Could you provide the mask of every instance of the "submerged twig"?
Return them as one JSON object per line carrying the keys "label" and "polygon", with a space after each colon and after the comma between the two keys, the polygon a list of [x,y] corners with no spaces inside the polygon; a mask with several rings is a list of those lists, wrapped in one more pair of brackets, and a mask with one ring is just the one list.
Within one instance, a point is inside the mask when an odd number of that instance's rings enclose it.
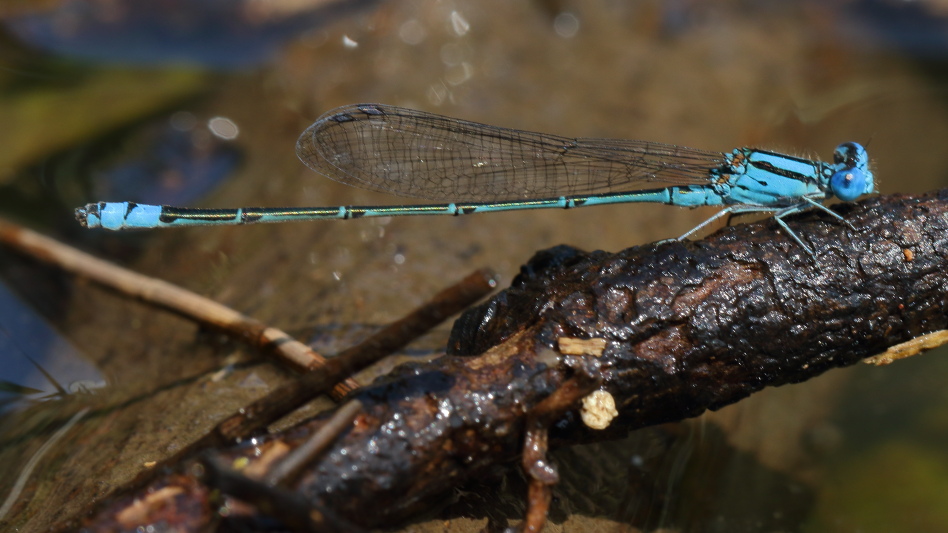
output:
{"label": "submerged twig", "polygon": [[22,467],[20,472],[0,508],[0,520],[4,519],[18,499],[35,467],[47,452],[54,447],[56,443],[60,440],[89,412],[90,408],[86,407],[75,414],[46,441],[32,456]]}
{"label": "submerged twig", "polygon": [[[728,228],[703,241],[661,243],[610,254],[561,247],[536,254],[509,289],[458,319],[452,334],[452,355],[424,364],[405,365],[352,395],[364,405],[361,414],[290,488],[316,506],[365,527],[391,523],[421,509],[452,486],[517,457],[528,434],[539,452],[545,447],[537,413],[557,424],[548,430],[550,441],[567,444],[611,437],[647,425],[686,418],[739,400],[767,386],[804,381],[830,369],[850,365],[913,338],[948,328],[948,190],[925,197],[879,197],[843,208],[855,231],[815,211],[787,221],[815,252],[813,259],[769,221]],[[619,412],[604,431],[587,428],[579,414],[580,382],[594,371]],[[325,414],[265,443],[220,452],[225,459],[251,458],[277,446],[296,447],[332,415]],[[587,343],[559,343],[562,338],[605,340]],[[114,507],[98,517],[104,525],[118,510]],[[543,489],[536,491],[541,506],[545,497]],[[535,516],[527,524],[540,527]]]}

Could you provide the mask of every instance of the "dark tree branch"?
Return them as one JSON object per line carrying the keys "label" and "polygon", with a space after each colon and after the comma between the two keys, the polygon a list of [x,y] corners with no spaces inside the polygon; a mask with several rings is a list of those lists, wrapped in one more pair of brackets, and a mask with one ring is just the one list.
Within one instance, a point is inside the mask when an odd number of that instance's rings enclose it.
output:
{"label": "dark tree branch", "polygon": [[918,336],[945,328],[948,311],[948,236],[947,191],[923,197],[876,197],[840,211],[857,230],[852,230],[815,211],[789,222],[817,252],[812,259],[771,221],[728,228],[700,243],[668,243],[611,253],[585,253],[564,246],[537,253],[506,292],[463,316],[455,325],[451,343],[455,354],[478,353],[524,328],[518,317],[534,315],[532,327],[541,345],[552,345],[559,337],[602,338],[609,342],[601,361],[608,389],[617,393],[621,422],[634,427],[678,419],[730,404],[764,387],[803,381],[834,367],[846,366]]}

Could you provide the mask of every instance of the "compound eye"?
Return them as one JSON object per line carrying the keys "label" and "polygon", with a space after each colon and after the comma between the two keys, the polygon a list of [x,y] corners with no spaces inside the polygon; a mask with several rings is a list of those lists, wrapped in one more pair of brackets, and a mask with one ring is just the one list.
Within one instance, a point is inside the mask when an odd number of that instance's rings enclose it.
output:
{"label": "compound eye", "polygon": [[848,168],[856,167],[858,151],[851,143],[845,143],[838,146],[837,147],[834,152],[834,163],[838,165],[842,164]]}
{"label": "compound eye", "polygon": [[834,154],[833,158],[834,164],[838,165],[844,163],[845,159],[844,155],[838,147],[834,152]]}
{"label": "compound eye", "polygon": [[842,165],[848,168],[859,167],[865,169],[867,166],[867,156],[865,148],[860,144],[853,142],[849,142],[838,145],[834,151],[834,163],[838,166]]}
{"label": "compound eye", "polygon": [[837,172],[830,178],[830,186],[834,195],[844,201],[852,201],[865,193],[867,180],[865,172],[856,168],[848,168]]}

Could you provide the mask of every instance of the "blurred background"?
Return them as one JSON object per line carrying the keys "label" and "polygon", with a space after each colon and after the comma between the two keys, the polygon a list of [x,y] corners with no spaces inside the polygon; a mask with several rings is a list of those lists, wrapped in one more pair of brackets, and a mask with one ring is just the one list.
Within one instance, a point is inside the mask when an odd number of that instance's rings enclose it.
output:
{"label": "blurred background", "polygon": [[[475,268],[492,267],[504,287],[535,251],[558,244],[612,251],[680,235],[714,212],[643,205],[434,218],[371,219],[228,228],[200,228],[114,233],[81,229],[72,217],[75,206],[107,199],[210,207],[396,204],[400,199],[343,186],[307,170],[293,152],[298,134],[328,109],[358,101],[394,104],[492,124],[564,135],[644,139],[720,151],[750,145],[826,160],[841,141],[866,144],[881,193],[919,193],[948,186],[948,4],[945,0],[757,1],[479,0],[334,1],[328,0],[8,0],[0,4],[0,215],[129,268],[179,284],[292,333],[330,355],[404,313]],[[555,458],[563,473],[548,531],[948,531],[948,351],[942,349],[886,367],[838,369],[808,383],[765,391],[739,404],[683,423],[638,431],[625,441],[563,450]],[[158,460],[289,377],[253,352],[180,319],[115,295],[0,248],[0,502],[0,518],[10,531],[43,531],[119,487],[150,461]],[[523,513],[524,482],[515,468],[460,489],[410,529],[474,531],[516,521]],[[399,360],[437,356],[451,326],[447,324],[410,348]],[[66,438],[50,449],[42,446],[82,407],[92,408]],[[387,362],[363,375],[367,379],[392,367]]]}

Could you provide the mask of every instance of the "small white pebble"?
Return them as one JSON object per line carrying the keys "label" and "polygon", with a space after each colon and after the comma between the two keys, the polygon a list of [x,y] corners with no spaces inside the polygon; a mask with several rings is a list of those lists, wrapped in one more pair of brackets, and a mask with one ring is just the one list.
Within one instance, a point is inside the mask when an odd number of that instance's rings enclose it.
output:
{"label": "small white pebble", "polygon": [[607,428],[618,414],[613,396],[608,392],[604,390],[597,390],[582,399],[582,407],[580,412],[583,422],[589,427],[593,429],[600,430]]}

